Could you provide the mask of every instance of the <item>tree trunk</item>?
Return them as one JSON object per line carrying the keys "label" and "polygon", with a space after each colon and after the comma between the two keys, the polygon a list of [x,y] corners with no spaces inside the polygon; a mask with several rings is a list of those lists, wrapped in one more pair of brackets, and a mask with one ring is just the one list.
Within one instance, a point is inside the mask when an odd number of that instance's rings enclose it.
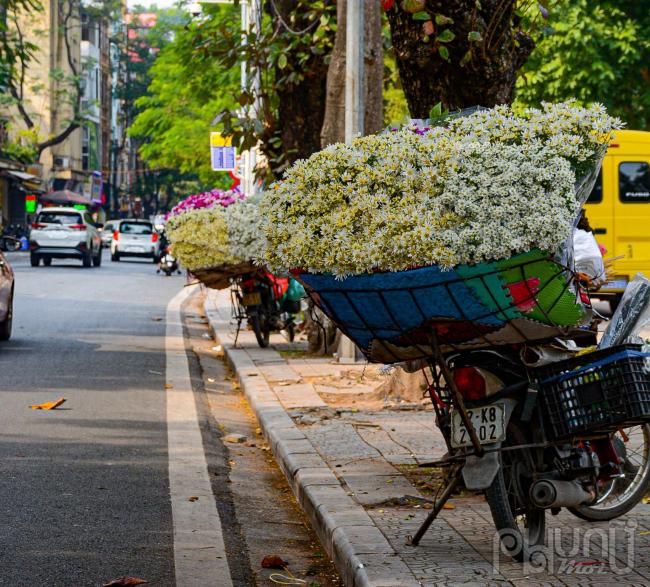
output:
{"label": "tree trunk", "polygon": [[365,134],[371,134],[379,131],[384,127],[383,114],[383,90],[384,60],[381,9],[380,0],[366,0],[364,17],[365,33],[364,61],[365,95],[365,105],[364,124]]}
{"label": "tree trunk", "polygon": [[[453,25],[427,25],[436,29],[426,37],[424,23],[395,3],[387,12],[399,71],[411,115],[416,118],[427,118],[432,107],[440,102],[445,109],[456,110],[477,105],[489,107],[499,104],[509,104],[513,100],[517,72],[535,47],[531,37],[518,29],[514,0],[483,0],[480,4],[472,0],[428,0],[425,5],[429,13],[452,19]],[[447,28],[456,36],[451,42],[440,43],[435,36]],[[450,56],[445,60],[439,50],[445,46]],[[470,32],[477,40],[469,41]]]}
{"label": "tree trunk", "polygon": [[[379,0],[367,0],[365,4],[364,21],[365,28],[364,73],[365,110],[364,121],[365,135],[379,131],[383,126],[383,49],[381,23],[381,12]],[[330,144],[344,141],[345,133],[345,78],[346,22],[347,0],[337,0],[337,31],[327,76],[327,94],[325,114],[321,135],[321,146],[324,147]]]}
{"label": "tree trunk", "polygon": [[[320,149],[320,132],[323,124],[326,95],[327,64],[325,55],[312,54],[306,63],[301,64],[295,52],[287,52],[287,67],[276,70],[276,75],[280,77],[287,75],[287,71],[308,72],[305,77],[294,83],[284,85],[276,92],[279,106],[277,125],[281,140],[283,160],[280,166],[273,165],[276,176],[297,159],[306,158]],[[276,0],[275,6],[285,22],[289,22],[292,14],[297,12],[299,2],[295,0]],[[298,19],[294,25],[296,29],[304,28],[311,23]]]}
{"label": "tree trunk", "polygon": [[315,307],[311,299],[308,302],[308,309],[305,313],[305,331],[308,341],[308,349],[310,353],[321,355],[330,355],[336,351],[338,347],[340,339],[340,333],[331,321],[325,316],[321,310]]}

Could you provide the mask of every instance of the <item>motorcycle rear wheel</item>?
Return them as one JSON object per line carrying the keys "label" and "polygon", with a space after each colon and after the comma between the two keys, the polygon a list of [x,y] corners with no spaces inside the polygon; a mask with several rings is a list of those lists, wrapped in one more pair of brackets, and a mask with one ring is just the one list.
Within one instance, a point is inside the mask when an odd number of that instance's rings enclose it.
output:
{"label": "motorcycle rear wheel", "polygon": [[267,315],[264,312],[254,311],[248,314],[248,321],[252,328],[259,346],[262,348],[268,347],[270,338],[270,326]]}
{"label": "motorcycle rear wheel", "polygon": [[614,435],[614,446],[623,465],[623,472],[626,476],[622,478],[613,479],[600,489],[601,496],[596,504],[569,508],[570,512],[579,518],[589,521],[609,521],[627,513],[637,505],[650,490],[650,423],[631,427],[618,432]]}
{"label": "motorcycle rear wheel", "polygon": [[[536,507],[529,502],[528,491],[534,469],[534,458],[529,448],[501,452],[499,456],[500,464],[499,470],[492,484],[486,491],[486,499],[489,505],[495,526],[499,532],[503,551],[519,562],[530,561],[536,547],[545,544],[545,510]],[[507,430],[507,436],[504,447],[527,443],[525,435],[516,424],[510,423]]]}

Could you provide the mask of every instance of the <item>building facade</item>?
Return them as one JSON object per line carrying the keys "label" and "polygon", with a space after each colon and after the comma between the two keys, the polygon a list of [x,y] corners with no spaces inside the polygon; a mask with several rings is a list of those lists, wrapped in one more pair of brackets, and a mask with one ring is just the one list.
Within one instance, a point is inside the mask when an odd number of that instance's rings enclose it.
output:
{"label": "building facade", "polygon": [[[108,205],[106,192],[111,180],[112,150],[114,143],[114,87],[115,79],[112,73],[111,38],[116,22],[95,8],[86,8],[82,0],[42,0],[42,11],[27,11],[8,24],[37,47],[24,72],[24,80],[19,89],[21,98],[19,103],[4,112],[5,123],[0,126],[11,140],[45,144],[37,156],[36,177],[45,192],[66,189],[80,193],[97,202]],[[5,185],[4,202],[0,201],[5,225],[10,217],[15,221],[19,216],[8,201],[10,188]]]}

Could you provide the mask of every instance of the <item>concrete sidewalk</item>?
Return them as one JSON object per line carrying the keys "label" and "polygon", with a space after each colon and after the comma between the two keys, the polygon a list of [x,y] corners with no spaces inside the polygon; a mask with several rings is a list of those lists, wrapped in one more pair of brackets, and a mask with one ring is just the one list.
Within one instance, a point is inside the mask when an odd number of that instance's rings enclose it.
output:
{"label": "concrete sidewalk", "polygon": [[[232,367],[279,464],[323,544],[348,586],[531,585],[650,584],[650,505],[641,505],[611,528],[606,524],[588,524],[564,512],[560,516],[548,517],[548,526],[560,549],[542,569],[521,565],[501,556],[489,510],[482,496],[460,496],[438,517],[418,547],[407,546],[407,538],[414,533],[428,513],[437,484],[416,465],[439,457],[445,452],[444,442],[435,425],[432,411],[410,404],[361,408],[363,396],[372,396],[375,387],[362,376],[363,366],[340,366],[327,359],[306,357],[299,342],[289,346],[280,335],[273,335],[271,348],[260,350],[252,333],[243,329],[234,348],[235,327],[230,320],[229,292],[208,291],[205,308],[212,329]],[[604,536],[611,543],[608,551],[600,547]],[[329,401],[344,396],[346,401]],[[574,554],[569,547],[581,547]]]}

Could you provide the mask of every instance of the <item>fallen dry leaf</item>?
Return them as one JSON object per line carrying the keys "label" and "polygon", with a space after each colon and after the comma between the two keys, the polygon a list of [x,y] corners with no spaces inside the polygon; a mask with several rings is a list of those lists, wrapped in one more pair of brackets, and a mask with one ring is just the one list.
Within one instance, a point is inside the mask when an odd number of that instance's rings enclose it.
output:
{"label": "fallen dry leaf", "polygon": [[200,500],[198,496],[192,496],[188,498],[188,501],[193,502]]}
{"label": "fallen dry leaf", "polygon": [[173,387],[173,385],[168,383],[166,383],[164,387],[166,389],[172,389]]}
{"label": "fallen dry leaf", "polygon": [[103,583],[103,587],[126,587],[145,584],[149,582],[141,578],[129,576],[124,576],[104,584]]}
{"label": "fallen dry leaf", "polygon": [[51,410],[56,408],[63,404],[66,401],[65,398],[60,398],[57,400],[52,402],[48,402],[40,404],[30,405],[30,409],[41,410]]}
{"label": "fallen dry leaf", "polygon": [[642,499],[643,504],[650,504],[650,496],[647,496]]}
{"label": "fallen dry leaf", "polygon": [[452,510],[456,509],[456,507],[453,503],[447,502],[443,505],[443,509]]}
{"label": "fallen dry leaf", "polygon": [[150,320],[154,321],[159,322],[157,321],[162,321],[162,317],[158,316],[154,316],[150,318],[152,319]]}
{"label": "fallen dry leaf", "polygon": [[276,555],[268,555],[263,558],[261,564],[262,568],[283,569],[289,564],[280,557]]}

